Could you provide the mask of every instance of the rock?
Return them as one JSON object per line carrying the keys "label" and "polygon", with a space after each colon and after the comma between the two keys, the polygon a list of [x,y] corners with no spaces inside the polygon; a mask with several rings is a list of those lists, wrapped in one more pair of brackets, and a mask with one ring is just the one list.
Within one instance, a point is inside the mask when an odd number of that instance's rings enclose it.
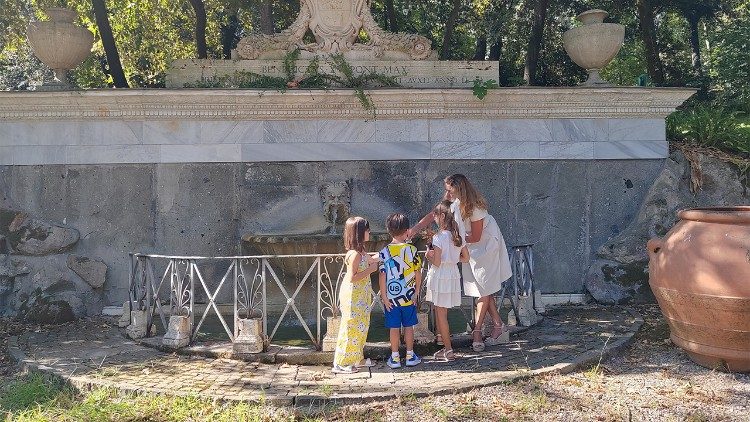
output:
{"label": "rock", "polygon": [[56,300],[51,295],[44,293],[39,287],[22,300],[19,310],[18,315],[21,320],[27,322],[43,324],[58,324],[73,321],[76,317],[70,303],[64,300]]}
{"label": "rock", "polygon": [[610,304],[617,303],[650,303],[655,300],[648,285],[648,255],[645,245],[650,238],[663,236],[677,221],[677,210],[695,207],[736,205],[748,203],[748,199],[736,166],[704,154],[696,154],[695,159],[700,169],[698,173],[702,174],[702,188],[695,193],[691,191],[691,165],[682,152],[676,150],[666,161],[663,169],[649,190],[636,217],[622,233],[609,241],[597,250],[597,257],[589,268],[585,281],[586,288],[597,302]]}
{"label": "rock", "polygon": [[80,237],[78,231],[74,229],[36,219],[22,212],[6,209],[0,209],[0,234],[6,237],[11,251],[19,254],[37,256],[56,254],[69,250],[76,244]]}
{"label": "rock", "polygon": [[107,266],[103,261],[91,259],[87,257],[73,255],[69,255],[67,259],[67,266],[93,288],[101,288],[106,280]]}

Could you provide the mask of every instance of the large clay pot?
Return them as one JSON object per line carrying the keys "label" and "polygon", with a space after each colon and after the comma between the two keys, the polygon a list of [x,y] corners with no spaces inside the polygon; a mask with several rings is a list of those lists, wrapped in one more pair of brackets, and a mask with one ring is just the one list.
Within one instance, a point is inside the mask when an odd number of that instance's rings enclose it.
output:
{"label": "large clay pot", "polygon": [[734,372],[750,372],[750,206],[720,208],[704,208],[684,210],[678,213],[680,220],[662,239],[650,239],[647,245],[650,259],[649,270],[649,284],[670,327],[672,342],[684,349],[693,361],[705,367],[724,369]]}
{"label": "large clay pot", "polygon": [[600,76],[599,72],[604,67],[617,55],[624,41],[625,27],[619,24],[602,22],[608,14],[605,10],[593,9],[581,13],[577,17],[584,25],[566,31],[563,35],[563,42],[565,50],[575,63],[587,70],[589,76],[584,85],[593,85],[608,84]]}
{"label": "large clay pot", "polygon": [[78,14],[73,10],[62,8],[49,8],[44,11],[49,17],[49,21],[33,21],[29,23],[27,30],[28,40],[36,56],[46,65],[54,71],[57,84],[68,86],[66,71],[72,69],[81,63],[90,54],[94,39],[93,35],[89,30],[77,26],[73,23]]}

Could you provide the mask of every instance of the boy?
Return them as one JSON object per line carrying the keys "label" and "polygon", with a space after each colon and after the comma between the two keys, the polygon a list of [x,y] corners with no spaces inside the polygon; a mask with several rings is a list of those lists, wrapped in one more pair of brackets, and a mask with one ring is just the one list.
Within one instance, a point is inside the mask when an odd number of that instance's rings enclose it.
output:
{"label": "boy", "polygon": [[378,253],[381,261],[379,279],[381,298],[385,308],[385,326],[389,329],[390,341],[392,353],[387,363],[389,367],[393,369],[401,367],[401,359],[399,354],[400,336],[400,328],[404,326],[404,337],[407,349],[405,363],[409,367],[418,365],[422,360],[413,352],[414,334],[414,327],[417,323],[417,311],[415,303],[418,299],[421,283],[421,261],[417,254],[417,250],[415,246],[406,242],[407,232],[409,225],[408,218],[402,214],[398,213],[389,215],[386,221],[386,227],[393,240]]}

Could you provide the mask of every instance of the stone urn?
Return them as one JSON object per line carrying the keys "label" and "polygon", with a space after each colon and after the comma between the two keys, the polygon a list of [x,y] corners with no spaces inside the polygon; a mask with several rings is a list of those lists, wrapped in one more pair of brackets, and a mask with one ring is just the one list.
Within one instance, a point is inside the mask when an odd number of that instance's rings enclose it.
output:
{"label": "stone urn", "polygon": [[77,26],[73,23],[78,14],[74,10],[53,7],[45,9],[45,13],[50,17],[48,21],[31,21],[27,28],[27,37],[35,55],[46,65],[54,71],[55,81],[50,85],[44,85],[50,87],[70,87],[65,73],[80,64],[90,54],[95,36],[88,30]]}
{"label": "stone urn", "polygon": [[589,77],[583,84],[588,86],[608,84],[600,76],[600,70],[604,67],[617,55],[624,41],[625,27],[619,24],[611,23],[603,23],[604,18],[609,14],[605,11],[598,9],[592,9],[579,14],[576,18],[584,24],[566,31],[563,35],[563,42],[566,52],[576,64],[587,70]]}
{"label": "stone urn", "polygon": [[649,284],[669,325],[671,341],[686,351],[692,360],[702,366],[736,372],[750,372],[750,206],[718,208],[700,208],[684,210],[678,213],[680,220],[663,238],[655,238],[648,241],[649,265]]}

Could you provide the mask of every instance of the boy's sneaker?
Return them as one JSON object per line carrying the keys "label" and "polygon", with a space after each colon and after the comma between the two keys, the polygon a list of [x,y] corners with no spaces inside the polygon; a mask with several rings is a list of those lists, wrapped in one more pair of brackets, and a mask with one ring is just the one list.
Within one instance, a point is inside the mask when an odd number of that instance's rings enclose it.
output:
{"label": "boy's sneaker", "polygon": [[406,361],[405,365],[408,367],[412,367],[417,365],[421,362],[421,358],[415,353],[406,356]]}
{"label": "boy's sneaker", "polygon": [[400,357],[396,357],[390,356],[387,362],[387,365],[392,369],[402,368],[401,367]]}

